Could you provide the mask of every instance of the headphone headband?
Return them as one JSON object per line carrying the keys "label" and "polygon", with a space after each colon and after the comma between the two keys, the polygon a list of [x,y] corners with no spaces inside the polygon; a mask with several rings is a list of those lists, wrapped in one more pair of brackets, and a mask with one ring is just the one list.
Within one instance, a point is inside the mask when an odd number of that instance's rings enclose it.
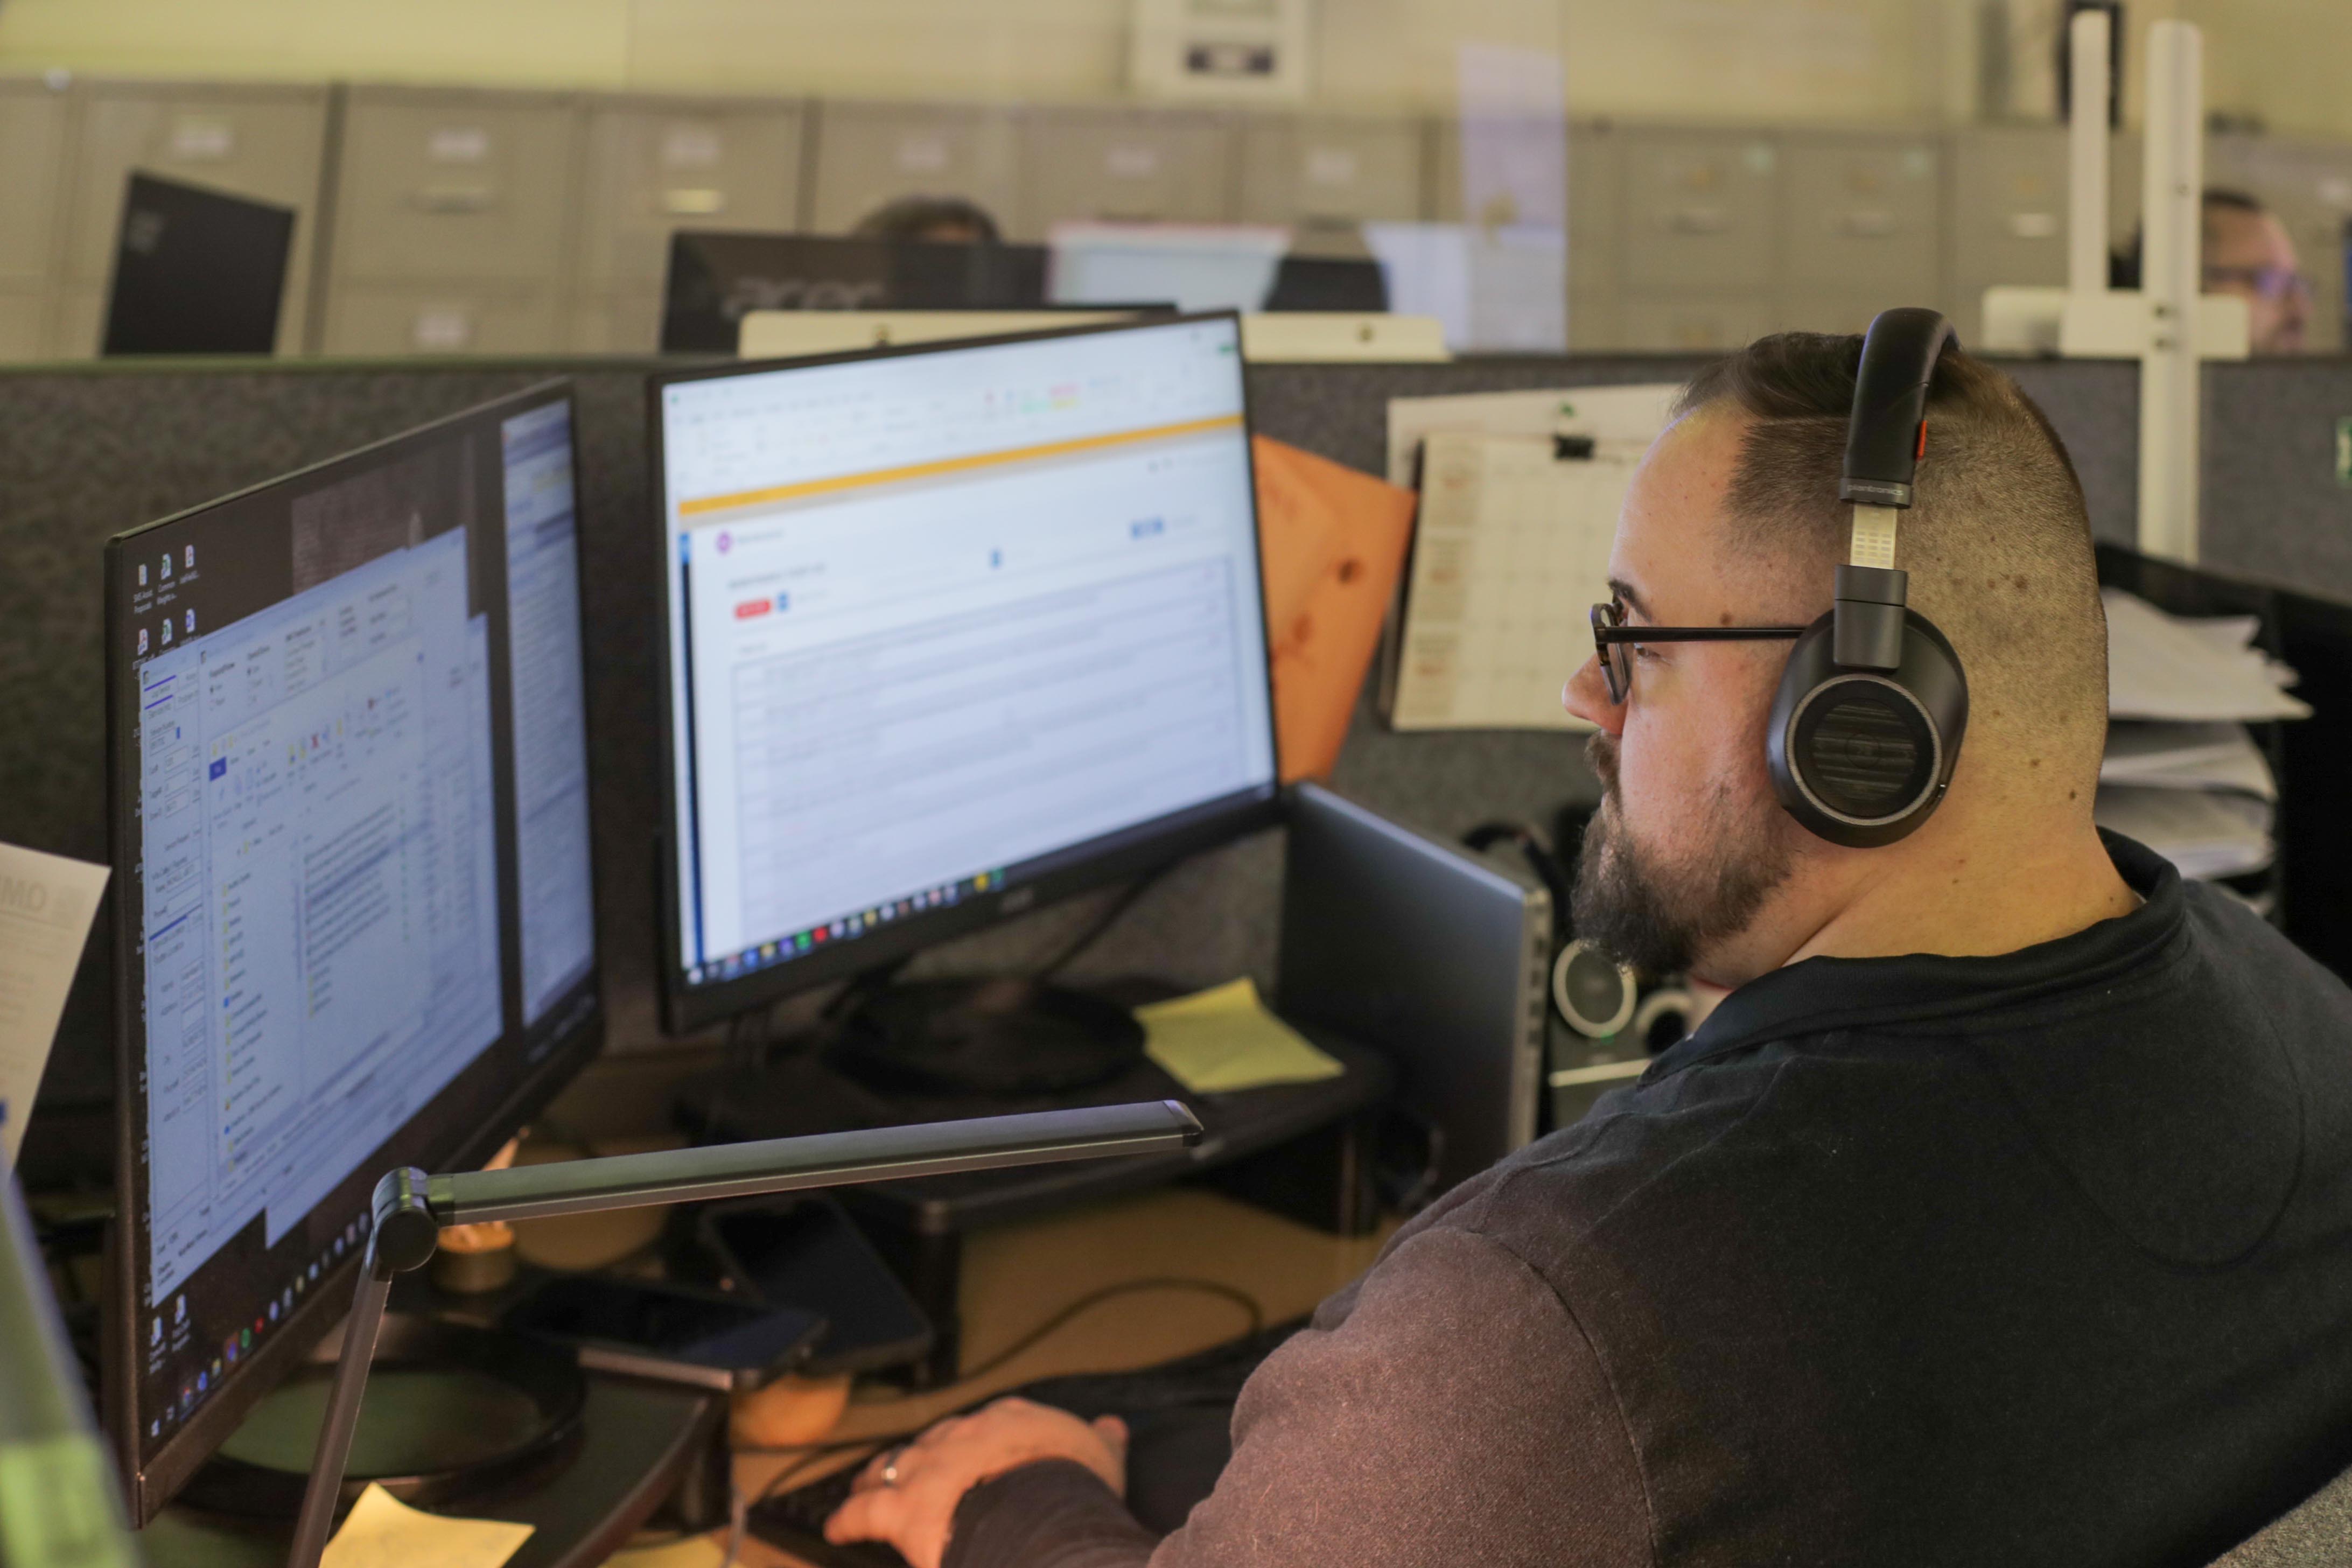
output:
{"label": "headphone headband", "polygon": [[1910,504],[1929,384],[1943,350],[1957,343],[1955,330],[1942,314],[1925,308],[1896,308],[1881,312],[1870,324],[1864,339],[1851,415],[1839,499],[1864,505],[1907,508]]}

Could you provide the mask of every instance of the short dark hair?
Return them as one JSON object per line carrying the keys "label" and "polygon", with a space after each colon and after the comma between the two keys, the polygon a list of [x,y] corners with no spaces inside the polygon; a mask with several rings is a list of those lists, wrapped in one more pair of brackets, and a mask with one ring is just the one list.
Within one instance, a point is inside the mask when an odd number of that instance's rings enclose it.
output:
{"label": "short dark hair", "polygon": [[[1929,386],[1927,448],[1916,471],[1916,503],[1901,519],[1896,563],[1911,574],[1911,604],[1943,630],[1960,657],[1971,687],[1971,734],[1999,733],[2021,767],[2076,790],[2087,804],[2104,740],[2106,705],[2105,631],[2086,509],[2078,478],[2062,441],[2042,411],[2007,374],[1954,348],[1942,355]],[[1675,417],[1721,408],[1747,423],[1727,497],[1733,549],[1790,564],[1819,585],[1817,611],[1828,609],[1832,563],[1843,558],[1852,519],[1837,490],[1863,343],[1860,336],[1785,332],[1761,339],[1703,370],[1678,396]]]}
{"label": "short dark hair", "polygon": [[997,244],[1002,237],[996,222],[984,208],[963,197],[917,195],[896,198],[866,216],[852,231],[855,237],[902,241],[919,241],[934,237],[940,230],[969,229],[981,243]]}

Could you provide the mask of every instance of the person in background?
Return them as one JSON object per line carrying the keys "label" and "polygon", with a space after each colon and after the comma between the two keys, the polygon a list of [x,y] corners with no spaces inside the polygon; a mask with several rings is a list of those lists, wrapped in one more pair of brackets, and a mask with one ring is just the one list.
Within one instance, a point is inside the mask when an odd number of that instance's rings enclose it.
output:
{"label": "person in background", "polygon": [[2252,195],[2232,190],[2209,188],[2203,193],[2201,235],[2202,288],[2206,293],[2236,295],[2247,300],[2250,311],[2252,350],[2256,356],[2304,353],[2311,292],[2293,240],[2279,218]]}
{"label": "person in background", "polygon": [[903,242],[997,244],[1002,238],[998,225],[985,209],[967,199],[950,196],[908,195],[892,200],[864,217],[852,231],[853,237]]}
{"label": "person in background", "polygon": [[[2205,293],[2235,295],[2249,302],[2251,353],[2259,356],[2305,353],[2311,292],[2294,242],[2280,220],[2255,195],[2231,189],[2210,187],[2203,192],[2201,206],[2201,289]],[[2129,290],[2141,287],[2144,236],[2136,232],[2128,249],[2112,258],[2110,286]]]}

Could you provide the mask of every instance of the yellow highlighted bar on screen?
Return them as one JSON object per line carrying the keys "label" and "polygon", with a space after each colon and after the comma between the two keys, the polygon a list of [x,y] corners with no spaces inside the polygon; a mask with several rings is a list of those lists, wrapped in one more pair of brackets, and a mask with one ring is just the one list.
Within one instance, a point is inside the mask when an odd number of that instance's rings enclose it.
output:
{"label": "yellow highlighted bar on screen", "polygon": [[679,514],[689,516],[1020,462],[1047,458],[1134,443],[1175,437],[1241,426],[1242,416],[1235,414],[941,459],[680,501]]}

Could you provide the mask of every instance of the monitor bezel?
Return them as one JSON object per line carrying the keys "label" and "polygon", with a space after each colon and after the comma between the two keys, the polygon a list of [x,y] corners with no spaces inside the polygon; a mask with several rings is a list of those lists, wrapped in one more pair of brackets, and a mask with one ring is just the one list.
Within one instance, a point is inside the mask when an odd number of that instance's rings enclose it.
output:
{"label": "monitor bezel", "polygon": [[[106,1252],[100,1345],[100,1420],[121,1472],[132,1528],[144,1527],[215,1452],[258,1401],[292,1373],[348,1310],[362,1246],[327,1268],[271,1335],[146,1460],[142,1458],[138,1325],[143,1307],[137,1299],[144,1194],[135,1190],[146,1098],[132,1088],[140,1067],[133,1021],[142,1002],[137,965],[140,910],[119,876],[110,879],[107,898],[115,955],[109,994],[115,1075],[117,1206]],[[157,531],[362,459],[373,459],[476,422],[492,425],[560,400],[571,409],[575,526],[579,526],[581,454],[578,398],[570,381],[553,378],[115,534],[105,544],[106,742],[110,865],[119,861],[128,844],[136,789],[128,787],[121,707],[127,674],[121,668],[133,549]],[[489,1120],[457,1142],[446,1163],[460,1170],[483,1163],[551,1100],[602,1050],[607,1018],[602,934],[586,984],[586,1004],[505,1096]],[[584,716],[590,756],[594,755],[596,702],[590,693]],[[434,1111],[430,1102],[392,1136],[398,1140]],[[592,852],[589,898],[595,903],[600,874]],[[586,627],[586,573],[575,583]],[[372,1184],[381,1173],[356,1171],[347,1181]],[[589,777],[593,837],[595,789],[593,765]],[[503,1031],[491,1051],[511,1042]]]}
{"label": "monitor bezel", "polygon": [[[735,362],[656,374],[647,380],[648,484],[657,600],[656,648],[662,815],[657,826],[661,900],[657,960],[664,1029],[674,1037],[693,1033],[818,987],[892,967],[928,948],[1104,884],[1134,876],[1279,823],[1281,809],[1281,762],[1274,702],[1272,647],[1265,622],[1265,539],[1259,510],[1246,362],[1242,357],[1240,312],[1215,310],[777,359]],[[1240,384],[1243,447],[1250,489],[1251,531],[1257,556],[1257,632],[1265,691],[1266,743],[1275,768],[1265,784],[1064,848],[1068,861],[1029,878],[896,921],[857,939],[731,980],[690,986],[683,964],[678,784],[676,763],[669,503],[663,428],[664,392],[679,384],[877,360],[945,354],[1039,341],[1160,330],[1220,320],[1230,324]]]}

